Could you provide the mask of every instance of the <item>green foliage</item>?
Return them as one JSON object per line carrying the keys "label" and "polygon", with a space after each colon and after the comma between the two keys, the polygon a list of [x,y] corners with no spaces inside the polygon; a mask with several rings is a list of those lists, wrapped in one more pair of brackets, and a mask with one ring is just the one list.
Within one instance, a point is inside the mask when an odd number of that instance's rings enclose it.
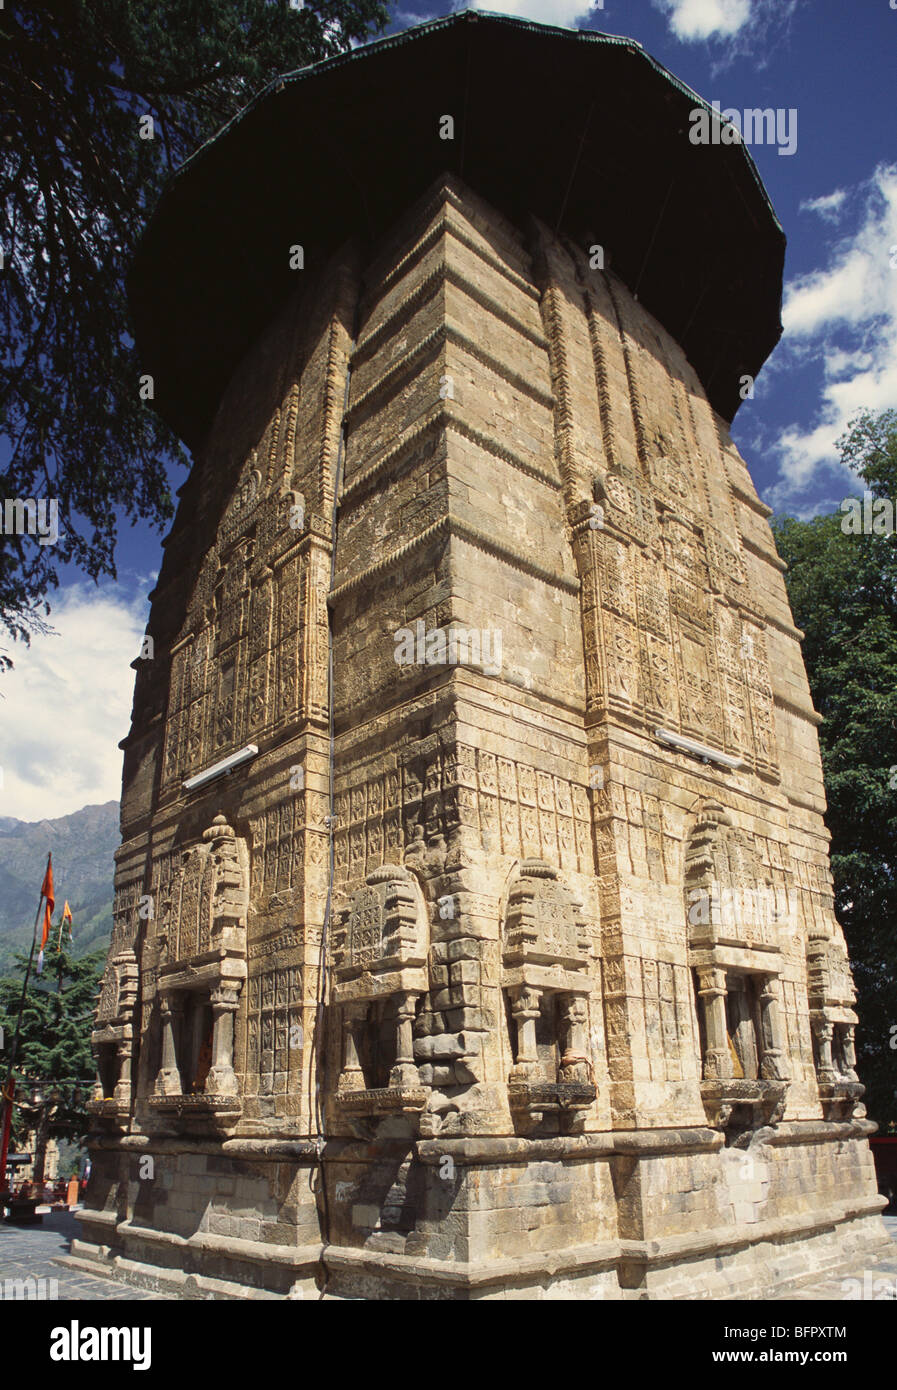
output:
{"label": "green foliage", "polygon": [[[786,581],[796,624],[806,633],[803,649],[814,706],[824,718],[819,732],[826,789],[837,915],[843,926],[859,994],[858,1056],[861,1079],[866,1083],[868,1112],[884,1129],[897,1127],[897,1052],[890,1046],[893,1026],[897,1024],[897,973],[894,966],[897,941],[897,536],[843,533],[841,513],[804,522],[787,517],[777,520],[774,526],[779,553],[789,566]],[[842,458],[857,474],[874,498],[897,499],[897,411],[860,414],[839,442]]]}
{"label": "green foliage", "polygon": [[[381,0],[317,0],[297,10],[286,0],[57,0],[0,9],[0,56],[5,94],[3,156],[0,166],[0,362],[0,516],[7,498],[56,498],[62,535],[56,545],[39,545],[33,537],[0,535],[0,629],[27,643],[30,633],[46,629],[47,592],[57,586],[59,563],[74,563],[92,577],[113,575],[118,520],[144,521],[160,530],[173,511],[165,469],[169,459],[185,461],[181,446],[140,395],[140,364],[130,335],[123,279],[139,235],[169,174],[275,76],[340,52],[384,27],[388,12]],[[147,115],[153,119],[153,139],[145,135]],[[11,661],[0,651],[0,671]]]}
{"label": "green foliage", "polygon": [[[91,1082],[96,1069],[90,1042],[104,954],[99,952],[76,960],[64,938],[61,950],[57,949],[58,928],[53,928],[46,949],[42,976],[35,976],[36,956],[29,981],[15,1066],[16,1098],[13,1115],[14,1143],[23,1144],[26,1131],[34,1126],[36,1111],[30,1100],[33,1082],[41,1082],[41,1095],[49,1104],[49,1136],[56,1138],[82,1140],[89,1126],[85,1106],[91,1095]],[[20,953],[17,958],[18,977],[0,979],[0,1024],[4,1031],[5,1048],[0,1060],[4,1082],[16,1026],[28,956]]]}

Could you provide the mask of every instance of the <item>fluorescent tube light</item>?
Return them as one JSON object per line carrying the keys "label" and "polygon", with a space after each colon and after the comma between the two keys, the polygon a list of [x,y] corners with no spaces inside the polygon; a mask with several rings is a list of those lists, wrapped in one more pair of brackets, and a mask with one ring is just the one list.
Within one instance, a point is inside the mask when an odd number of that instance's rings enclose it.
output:
{"label": "fluorescent tube light", "polygon": [[734,757],[722,751],[662,728],[655,728],[655,735],[657,739],[679,750],[700,758],[707,762],[715,762],[732,769],[739,769],[742,765],[742,760]]}
{"label": "fluorescent tube light", "polygon": [[239,751],[225,758],[198,774],[184,781],[183,786],[184,791],[189,792],[198,789],[219,776],[229,772],[239,765],[257,755],[258,747],[251,743]]}

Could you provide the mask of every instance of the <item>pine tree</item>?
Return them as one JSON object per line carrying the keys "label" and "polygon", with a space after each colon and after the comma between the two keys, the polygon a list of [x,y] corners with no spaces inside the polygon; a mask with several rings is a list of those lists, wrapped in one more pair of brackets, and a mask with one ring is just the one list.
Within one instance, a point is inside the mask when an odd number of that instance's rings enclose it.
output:
{"label": "pine tree", "polygon": [[[30,1131],[35,1131],[34,1182],[42,1182],[47,1139],[84,1140],[90,1123],[85,1104],[89,1100],[96,1068],[90,1041],[104,956],[102,951],[76,959],[69,944],[63,940],[61,950],[53,939],[55,928],[46,949],[43,973],[37,977],[32,969],[25,1000],[15,1070],[15,1101],[12,1124],[13,1144],[20,1146]],[[8,1054],[16,1028],[27,955],[17,954],[18,979],[9,977],[0,980],[0,1022]],[[36,1091],[42,1099],[36,1104],[32,1098]]]}

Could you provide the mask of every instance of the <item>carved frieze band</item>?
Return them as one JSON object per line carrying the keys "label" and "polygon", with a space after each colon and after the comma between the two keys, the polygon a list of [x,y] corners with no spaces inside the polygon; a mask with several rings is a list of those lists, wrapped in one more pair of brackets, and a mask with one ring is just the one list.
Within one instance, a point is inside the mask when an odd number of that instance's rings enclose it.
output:
{"label": "carved frieze band", "polygon": [[395,479],[407,468],[420,462],[419,447],[426,438],[436,434],[443,429],[455,432],[522,473],[535,478],[555,490],[561,488],[558,477],[512,451],[497,438],[471,426],[456,410],[448,400],[441,402],[424,419],[407,432],[401,440],[373,463],[348,479],[341,495],[341,505],[347,505],[382,480]]}
{"label": "carved frieze band", "polygon": [[394,306],[386,317],[371,331],[359,339],[354,356],[355,365],[369,356],[401,327],[425,303],[447,284],[462,290],[481,307],[538,347],[546,350],[547,342],[542,333],[535,330],[509,309],[507,305],[495,299],[478,286],[456,266],[443,262],[434,268],[404,297]]}
{"label": "carved frieze band", "polygon": [[[462,220],[465,216],[463,202],[451,188],[444,187],[424,209],[419,220],[424,224],[432,217],[436,218],[426,232],[416,240],[411,248],[384,275],[375,277],[377,299],[388,292],[445,234],[450,235],[502,276],[517,289],[534,301],[538,301],[538,293],[530,282],[516,271],[503,257],[496,256],[486,241],[477,239]],[[517,246],[515,259],[523,266],[527,258],[522,246]]]}
{"label": "carved frieze band", "polygon": [[554,398],[534,382],[529,375],[518,372],[507,363],[485,350],[482,345],[449,323],[443,322],[381,374],[375,383],[351,402],[347,412],[347,421],[354,421],[378,399],[389,394],[404,377],[418,368],[423,360],[433,355],[445,344],[453,344],[503,380],[548,409],[553,408]]}
{"label": "carved frieze band", "polygon": [[549,569],[539,564],[527,553],[497,542],[494,537],[449,515],[441,518],[402,546],[331,591],[329,601],[333,606],[362,587],[367,587],[372,579],[395,568],[412,553],[442,535],[464,541],[521,571],[557,588],[575,593],[579,591],[579,580]]}
{"label": "carved frieze band", "polygon": [[334,843],[337,879],[357,883],[386,860],[400,859],[404,845],[413,839],[417,828],[423,833],[448,835],[462,826],[487,849],[522,857],[539,857],[574,871],[592,873],[592,857],[589,794],[587,788],[521,763],[461,744],[449,749],[435,748],[372,780],[338,792],[336,800],[337,825]]}

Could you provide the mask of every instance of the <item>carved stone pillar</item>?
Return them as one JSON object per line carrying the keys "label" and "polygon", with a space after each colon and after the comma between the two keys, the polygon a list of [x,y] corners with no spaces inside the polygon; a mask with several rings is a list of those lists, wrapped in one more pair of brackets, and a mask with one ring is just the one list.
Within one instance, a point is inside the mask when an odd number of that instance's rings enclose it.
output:
{"label": "carved stone pillar", "polygon": [[414,1062],[413,1049],[413,1026],[419,994],[415,992],[404,992],[397,997],[397,1030],[396,1061],[390,1073],[390,1086],[416,1086],[420,1084],[418,1069]]}
{"label": "carved stone pillar", "polygon": [[787,1080],[790,1074],[783,1045],[783,1038],[778,989],[778,982],[775,976],[770,975],[765,977],[759,995],[761,1035],[761,1054],[759,1068],[759,1077],[768,1080]]}
{"label": "carved stone pillar", "polygon": [[213,1016],[212,1063],[206,1081],[206,1092],[218,1095],[237,1095],[239,1088],[233,1065],[234,1033],[234,1017],[238,1005],[239,991],[231,987],[221,987],[211,992],[211,1004]]}
{"label": "carved stone pillar", "polygon": [[843,1026],[842,1043],[842,1049],[846,1074],[849,1080],[854,1081],[858,1079],[856,1070],[855,1025],[847,1024]]}
{"label": "carved stone pillar", "polygon": [[180,1028],[183,1012],[183,1005],[180,999],[170,994],[162,995],[160,1007],[162,1024],[162,1053],[161,1066],[156,1079],[154,1091],[156,1095],[164,1096],[181,1094],[182,1084],[177,1064],[176,1041],[176,1032]]}
{"label": "carved stone pillar", "polygon": [[703,1061],[703,1076],[708,1080],[731,1077],[733,1071],[727,1036],[725,1003],[727,991],[726,974],[723,969],[705,968],[698,971],[699,987],[699,996],[703,1002],[705,1033],[705,1053]]}
{"label": "carved stone pillar", "polygon": [[131,1098],[132,1069],[132,1044],[130,1039],[124,1039],[117,1044],[118,1071],[118,1079],[113,1091],[113,1096],[117,1103],[124,1106],[129,1106]]}
{"label": "carved stone pillar", "polygon": [[820,1082],[831,1083],[835,1078],[832,1054],[833,1024],[824,1018],[819,1018],[813,1021],[813,1030],[817,1046],[818,1062],[817,1073]]}
{"label": "carved stone pillar", "polygon": [[511,1076],[527,1077],[537,1064],[537,1055],[535,1021],[540,1013],[541,991],[524,986],[515,990],[512,996],[512,1014],[517,1026],[517,1050],[516,1065],[512,1071]]}
{"label": "carved stone pillar", "polygon": [[566,1029],[565,1048],[560,1060],[560,1080],[564,1082],[582,1081],[587,1082],[591,1080],[591,1064],[587,1049],[587,1011],[585,999],[578,995],[564,995],[562,1001],[563,1017]]}
{"label": "carved stone pillar", "polygon": [[365,1088],[363,1072],[359,1059],[356,1029],[363,1026],[365,1010],[356,1006],[347,1006],[344,1011],[343,1028],[343,1064],[337,1088],[341,1092],[361,1090]]}

